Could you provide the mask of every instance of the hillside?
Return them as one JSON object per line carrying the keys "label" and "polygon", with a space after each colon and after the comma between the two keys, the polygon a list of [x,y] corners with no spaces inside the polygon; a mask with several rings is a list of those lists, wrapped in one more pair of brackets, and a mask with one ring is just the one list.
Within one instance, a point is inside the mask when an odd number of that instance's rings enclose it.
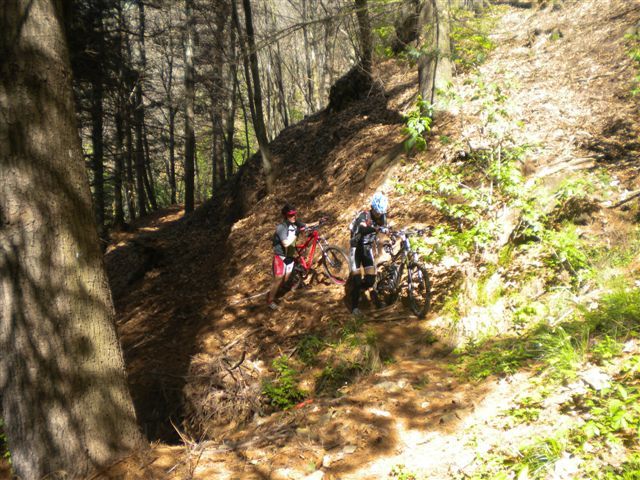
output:
{"label": "hillside", "polygon": [[[590,451],[544,440],[588,419],[585,406],[571,401],[593,395],[595,378],[608,382],[624,376],[629,393],[637,387],[639,346],[636,333],[608,337],[623,346],[598,364],[590,354],[576,359],[567,375],[547,375],[548,357],[526,350],[540,339],[529,335],[543,319],[553,326],[581,318],[580,304],[598,313],[610,288],[600,280],[622,276],[632,283],[640,274],[637,200],[615,206],[638,188],[639,121],[638,100],[630,94],[635,71],[624,36],[640,22],[640,3],[618,0],[569,0],[538,9],[502,7],[491,14],[497,20],[490,37],[497,45],[476,73],[456,76],[445,111],[436,117],[426,151],[402,154],[403,118],[415,105],[417,74],[408,64],[392,59],[376,66],[376,80],[386,92],[355,103],[339,113],[321,112],[282,132],[272,145],[279,174],[275,195],[266,195],[255,156],[235,181],[186,219],[179,210],[161,212],[115,239],[106,257],[134,402],[147,436],[156,442],[144,460],[126,462],[113,468],[131,478],[324,478],[329,479],[426,478],[525,478],[594,478],[590,468],[618,468],[639,449],[638,432],[629,432],[622,445],[590,436]],[[323,231],[332,243],[347,247],[347,225],[376,189],[390,194],[392,225],[434,228],[434,242],[421,245],[430,254],[434,304],[426,320],[417,320],[401,303],[380,312],[365,304],[365,321],[354,321],[344,306],[344,289],[323,280],[284,296],[276,313],[267,308],[263,296],[270,282],[270,237],[285,200],[296,205],[304,222],[329,217]],[[470,165],[498,145],[504,168],[512,164],[525,176],[497,195],[497,181],[481,216],[458,217],[427,195],[441,174],[458,187],[484,180],[465,171],[461,178],[444,167]],[[260,396],[265,380],[275,378],[274,360],[281,359],[298,373],[297,384],[308,400],[282,412]],[[532,231],[544,223],[537,214],[546,208],[555,225],[569,219],[575,242],[563,258],[558,243]],[[557,454],[539,468],[516,460],[527,456],[527,442],[539,437]],[[474,233],[474,247],[462,253],[444,241],[446,224]],[[448,205],[465,205],[467,186],[443,196]],[[605,261],[601,251],[625,251],[626,261]],[[479,225],[491,224],[493,234],[480,244]],[[525,190],[544,204],[527,203],[518,195]],[[547,264],[543,246],[552,245],[556,254]],[[507,368],[499,368],[510,351],[515,351]],[[383,158],[390,160],[377,170],[369,168]],[[636,426],[638,413],[629,413],[628,423]],[[557,330],[545,331],[546,339],[553,338]],[[434,245],[447,248],[436,256]],[[638,323],[637,310],[628,321]],[[564,327],[570,341],[573,329]]]}

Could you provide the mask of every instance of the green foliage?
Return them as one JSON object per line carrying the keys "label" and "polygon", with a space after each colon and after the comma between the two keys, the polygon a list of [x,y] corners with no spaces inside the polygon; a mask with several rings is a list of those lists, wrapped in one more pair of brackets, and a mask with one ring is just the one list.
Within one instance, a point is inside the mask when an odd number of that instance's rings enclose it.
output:
{"label": "green foliage", "polygon": [[553,466],[556,461],[560,459],[567,446],[567,440],[565,435],[562,433],[555,437],[540,439],[531,445],[523,448],[520,450],[521,458],[516,468],[520,478],[545,478],[546,474]]}
{"label": "green foliage", "polygon": [[10,463],[11,463],[11,456],[8,448],[8,444],[6,436],[4,432],[4,423],[2,418],[0,418],[0,456]]}
{"label": "green foliage", "polygon": [[302,338],[297,347],[297,355],[304,364],[309,365],[315,363],[317,354],[326,346],[326,343],[318,337],[314,335],[307,335]]}
{"label": "green foliage", "polygon": [[490,32],[495,28],[495,17],[487,14],[476,15],[473,11],[460,9],[453,12],[453,19],[451,31],[451,38],[453,46],[452,59],[457,68],[460,72],[464,72],[475,69],[485,61],[489,53],[494,49],[496,45],[489,37]]}
{"label": "green foliage", "polygon": [[633,80],[634,86],[631,91],[632,95],[636,95],[640,93],[640,33],[633,33],[635,34],[626,35],[625,38],[627,42],[628,47],[628,54],[634,63],[636,68],[636,74]]}
{"label": "green foliage", "polygon": [[508,416],[513,419],[515,424],[525,423],[529,424],[538,420],[542,409],[542,402],[541,398],[525,397],[518,401],[518,406],[510,409],[504,413]]}
{"label": "green foliage", "polygon": [[418,476],[413,472],[407,471],[405,466],[401,464],[393,466],[389,475],[390,478],[394,478],[398,480],[418,480]]}
{"label": "green foliage", "polygon": [[609,335],[605,335],[603,338],[596,340],[590,348],[591,356],[594,362],[601,364],[605,361],[610,360],[620,355],[623,350],[623,345],[614,338],[610,337]]}
{"label": "green foliage", "polygon": [[581,270],[588,270],[590,267],[585,246],[574,226],[570,224],[566,224],[561,230],[544,230],[542,237],[543,243],[546,249],[546,254],[543,260],[546,265],[558,272],[565,271],[569,273],[574,283],[578,283],[582,279]]}
{"label": "green foliage", "polygon": [[596,188],[595,184],[587,178],[580,177],[576,178],[572,177],[567,179],[560,184],[554,195],[554,197],[558,203],[562,203],[571,198],[585,198],[589,195],[595,192]]}
{"label": "green foliage", "polygon": [[325,367],[318,378],[316,385],[316,393],[329,395],[334,397],[340,395],[339,389],[349,384],[357,377],[366,370],[364,366],[358,362],[352,362],[343,360],[335,365],[329,365]]}
{"label": "green foliage", "polygon": [[590,311],[584,311],[585,319],[592,330],[597,334],[603,337],[609,336],[614,339],[623,339],[640,336],[640,289],[628,286],[622,280],[613,291],[605,295],[598,304],[597,308]]}
{"label": "green foliage", "polygon": [[298,372],[289,364],[289,360],[285,355],[273,360],[272,367],[276,374],[275,379],[265,381],[262,388],[263,394],[267,396],[271,404],[281,409],[287,409],[305,399],[306,393],[298,388]]}
{"label": "green foliage", "polygon": [[629,456],[627,460],[618,467],[607,466],[604,471],[597,477],[603,480],[640,480],[640,453],[634,453]]}
{"label": "green foliage", "polygon": [[394,38],[395,28],[389,25],[385,25],[373,29],[374,41],[374,51],[377,56],[385,58],[392,58],[394,55],[391,44]]}
{"label": "green foliage", "polygon": [[419,95],[415,107],[405,116],[405,126],[402,132],[409,137],[405,141],[404,146],[407,151],[414,149],[421,151],[425,149],[427,144],[425,137],[427,133],[431,130],[432,118],[432,106],[427,102],[423,100]]}
{"label": "green foliage", "polygon": [[616,244],[609,244],[605,245],[591,246],[588,253],[593,265],[600,269],[611,268],[626,268],[636,259],[638,251],[640,251],[640,228],[636,228],[630,235],[625,236]]}

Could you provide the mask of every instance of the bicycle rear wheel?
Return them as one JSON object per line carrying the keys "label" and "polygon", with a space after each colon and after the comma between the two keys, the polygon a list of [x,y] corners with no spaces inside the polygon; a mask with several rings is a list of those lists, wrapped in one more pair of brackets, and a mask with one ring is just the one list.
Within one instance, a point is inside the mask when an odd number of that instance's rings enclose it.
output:
{"label": "bicycle rear wheel", "polygon": [[341,249],[334,246],[329,246],[324,250],[322,258],[322,263],[326,274],[331,281],[340,285],[344,285],[348,279],[350,273],[349,256]]}
{"label": "bicycle rear wheel", "polygon": [[413,263],[408,266],[407,273],[407,285],[409,306],[413,313],[419,318],[423,318],[430,309],[431,295],[431,286],[428,274],[426,268],[422,265]]}

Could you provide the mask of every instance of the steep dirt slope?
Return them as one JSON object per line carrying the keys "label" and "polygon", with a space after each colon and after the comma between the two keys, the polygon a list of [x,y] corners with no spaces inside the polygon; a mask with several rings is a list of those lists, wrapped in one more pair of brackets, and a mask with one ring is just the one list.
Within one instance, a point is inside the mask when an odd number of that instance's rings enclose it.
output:
{"label": "steep dirt slope", "polygon": [[[265,196],[255,159],[234,184],[185,220],[177,210],[156,218],[113,246],[106,256],[118,312],[118,323],[138,413],[150,438],[166,442],[156,446],[144,467],[128,465],[129,474],[158,478],[309,478],[366,479],[387,478],[394,465],[402,464],[428,478],[453,478],[493,445],[507,440],[490,423],[527,385],[527,373],[477,384],[460,384],[448,371],[449,358],[441,344],[430,345],[428,322],[419,322],[400,307],[380,315],[370,313],[370,324],[380,340],[381,357],[394,359],[375,374],[340,389],[340,398],[318,398],[299,408],[271,415],[253,415],[261,408],[252,403],[259,381],[274,358],[294,352],[302,335],[328,332],[349,323],[340,287],[322,282],[285,296],[278,312],[267,311],[262,296],[270,280],[269,238],[284,200],[297,204],[303,220],[312,221],[324,214],[331,219],[324,231],[333,242],[346,246],[346,224],[377,187],[391,194],[395,224],[436,224],[439,218],[415,201],[394,202],[393,182],[413,175],[401,162],[365,185],[366,168],[402,141],[400,113],[410,108],[415,97],[416,77],[410,70],[388,61],[378,74],[387,94],[371,98],[337,114],[320,113],[283,132],[273,144],[280,173],[276,194]],[[544,177],[608,161],[631,190],[637,189],[638,106],[628,95],[633,71],[623,43],[624,32],[640,20],[639,3],[612,0],[568,1],[558,10],[507,9],[494,36],[499,46],[480,71],[486,78],[512,81],[512,116],[524,120],[523,140],[541,145],[530,175]],[[433,135],[461,136],[455,117],[444,116]],[[438,143],[416,160],[434,162],[453,154]],[[234,381],[225,385],[219,372],[243,359]],[[454,114],[472,118],[477,106],[470,102]],[[446,288],[445,280],[435,276],[436,295]],[[236,388],[231,399],[224,386]],[[455,81],[464,90],[462,77]],[[239,408],[235,420],[231,408]]]}

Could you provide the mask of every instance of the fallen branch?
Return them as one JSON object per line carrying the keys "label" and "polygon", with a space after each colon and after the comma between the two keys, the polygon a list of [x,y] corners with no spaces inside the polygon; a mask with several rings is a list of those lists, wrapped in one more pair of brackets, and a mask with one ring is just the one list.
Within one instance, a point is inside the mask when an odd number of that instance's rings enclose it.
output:
{"label": "fallen branch", "polygon": [[624,199],[609,207],[607,208],[611,209],[616,208],[626,203],[639,196],[640,196],[640,190],[636,190],[638,191],[633,192],[630,196]]}

